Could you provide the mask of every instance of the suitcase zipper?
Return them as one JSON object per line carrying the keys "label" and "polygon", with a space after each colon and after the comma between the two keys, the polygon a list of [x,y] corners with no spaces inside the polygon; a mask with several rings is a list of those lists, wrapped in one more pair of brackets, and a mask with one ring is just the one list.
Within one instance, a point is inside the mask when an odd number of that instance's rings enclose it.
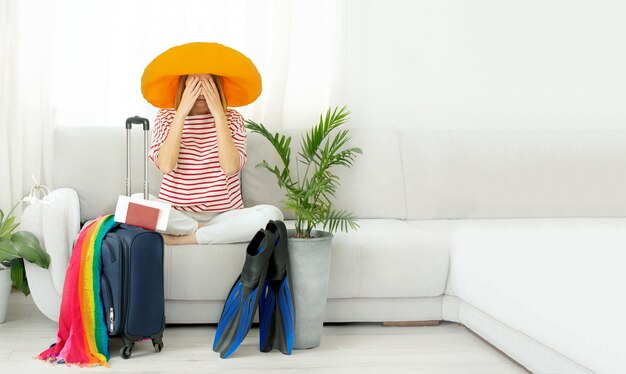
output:
{"label": "suitcase zipper", "polygon": [[[115,236],[119,242],[121,250],[121,259],[122,259],[120,267],[120,282],[122,291],[121,294],[121,302],[119,314],[120,312],[122,316],[125,316],[122,322],[125,325],[127,318],[128,301],[130,296],[130,291],[127,282],[129,281],[130,273],[130,255],[126,241],[121,236],[117,234],[113,234],[114,238]],[[119,326],[125,330],[125,326]]]}
{"label": "suitcase zipper", "polygon": [[109,309],[109,323],[110,321],[109,329],[112,334],[114,331],[114,322],[115,318],[113,305],[113,301],[111,293],[111,286],[110,281],[107,276],[103,275],[104,280],[107,287],[107,292],[106,292],[109,303],[110,308]]}
{"label": "suitcase zipper", "polygon": [[119,280],[120,288],[120,303],[118,312],[118,316],[122,318],[120,322],[120,329],[124,329],[126,310],[127,308],[128,290],[125,283],[127,280],[127,262],[129,262],[126,258],[127,249],[126,243],[122,237],[118,234],[111,232],[107,234],[113,237],[118,241],[121,250],[120,254],[121,254],[119,265],[120,282]]}

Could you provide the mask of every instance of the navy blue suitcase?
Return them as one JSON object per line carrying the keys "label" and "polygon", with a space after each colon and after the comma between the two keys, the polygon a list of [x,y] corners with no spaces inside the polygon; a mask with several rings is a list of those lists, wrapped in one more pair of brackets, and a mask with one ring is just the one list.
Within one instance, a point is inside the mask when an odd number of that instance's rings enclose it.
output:
{"label": "navy blue suitcase", "polygon": [[119,224],[103,238],[101,254],[102,261],[101,290],[105,319],[109,336],[121,335],[125,343],[120,352],[121,357],[130,358],[135,341],[150,338],[156,351],[160,352],[163,346],[162,335],[165,326],[163,272],[163,239],[159,233],[131,225]]}
{"label": "navy blue suitcase", "polygon": [[[165,325],[164,300],[164,276],[163,272],[164,248],[163,237],[157,232],[122,223],[118,223],[106,234],[102,242],[101,258],[102,262],[101,285],[101,297],[109,336],[122,336],[124,344],[120,350],[120,356],[126,359],[130,357],[135,341],[150,338],[156,351],[160,352],[163,346],[162,337]],[[132,117],[127,120],[127,138],[132,127],[132,123],[143,123],[146,135],[149,128],[147,119]],[[130,174],[127,170],[127,194],[130,194]],[[144,184],[147,195],[147,181],[147,166],[144,175]],[[127,158],[131,151],[127,148]]]}

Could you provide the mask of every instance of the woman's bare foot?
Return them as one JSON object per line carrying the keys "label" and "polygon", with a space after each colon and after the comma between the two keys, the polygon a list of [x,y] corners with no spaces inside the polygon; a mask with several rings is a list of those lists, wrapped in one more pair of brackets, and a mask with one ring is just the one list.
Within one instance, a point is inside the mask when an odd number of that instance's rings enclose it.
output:
{"label": "woman's bare foot", "polygon": [[195,233],[190,234],[182,236],[171,235],[167,234],[163,234],[164,241],[166,245],[187,245],[198,244],[197,241]]}

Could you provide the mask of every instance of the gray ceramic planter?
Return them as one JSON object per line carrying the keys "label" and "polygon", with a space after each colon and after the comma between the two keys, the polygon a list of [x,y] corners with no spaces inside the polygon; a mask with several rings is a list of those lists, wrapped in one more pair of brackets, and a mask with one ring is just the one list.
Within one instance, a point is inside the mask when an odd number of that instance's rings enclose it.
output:
{"label": "gray ceramic planter", "polygon": [[12,285],[12,281],[10,277],[10,268],[6,268],[0,271],[0,324],[4,323],[6,319],[8,304],[11,292]]}
{"label": "gray ceramic planter", "polygon": [[288,234],[288,246],[293,292],[294,296],[295,320],[294,349],[305,349],[314,348],[320,345],[326,306],[326,301],[330,268],[332,235],[325,231],[313,230],[311,234],[314,238],[294,238],[296,229],[289,229]]}

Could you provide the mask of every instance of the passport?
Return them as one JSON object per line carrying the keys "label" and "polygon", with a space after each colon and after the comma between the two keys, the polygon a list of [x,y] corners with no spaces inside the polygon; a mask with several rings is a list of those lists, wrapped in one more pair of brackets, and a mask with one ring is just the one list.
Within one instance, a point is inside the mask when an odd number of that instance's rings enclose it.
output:
{"label": "passport", "polygon": [[126,217],[125,223],[131,225],[141,227],[149,230],[156,231],[157,224],[159,212],[158,208],[151,207],[131,202],[129,202]]}

